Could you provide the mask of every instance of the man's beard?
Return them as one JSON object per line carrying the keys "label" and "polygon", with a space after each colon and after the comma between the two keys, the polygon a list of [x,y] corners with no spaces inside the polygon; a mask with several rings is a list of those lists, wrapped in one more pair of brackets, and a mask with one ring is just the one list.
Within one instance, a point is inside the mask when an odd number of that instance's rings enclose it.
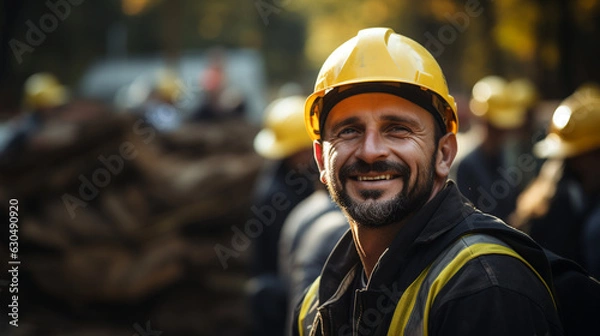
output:
{"label": "man's beard", "polygon": [[[360,226],[372,228],[383,227],[403,220],[423,206],[431,195],[434,179],[435,158],[432,158],[429,165],[422,175],[417,177],[413,188],[409,187],[410,168],[404,164],[385,161],[378,161],[371,164],[362,161],[340,168],[339,183],[328,183],[328,188],[334,200],[346,214]],[[352,199],[344,187],[346,182],[351,175],[365,174],[371,172],[392,173],[400,176],[403,181],[403,188],[391,200],[377,200],[383,194],[383,190],[366,190],[360,191],[360,196],[369,200],[365,201],[357,201]],[[334,176],[330,176],[328,181],[335,181]]]}

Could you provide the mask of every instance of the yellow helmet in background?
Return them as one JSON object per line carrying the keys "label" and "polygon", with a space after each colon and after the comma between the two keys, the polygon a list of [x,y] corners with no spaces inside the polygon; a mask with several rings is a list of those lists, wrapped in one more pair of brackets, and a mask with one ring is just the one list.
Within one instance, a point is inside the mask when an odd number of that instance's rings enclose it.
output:
{"label": "yellow helmet in background", "polygon": [[538,156],[544,158],[566,158],[576,156],[595,149],[600,148],[600,87],[596,84],[586,84],[577,89],[573,94],[565,99],[554,112],[552,118],[546,138],[536,144],[534,148],[534,153]]}
{"label": "yellow helmet in background", "polygon": [[[341,45],[327,58],[319,72],[313,92],[307,99],[305,105],[305,121],[307,130],[311,138],[315,140],[320,138],[320,118],[322,114],[328,112],[327,107],[323,105],[324,96],[331,94],[337,94],[348,88],[354,87],[360,84],[379,83],[387,85],[378,87],[391,92],[409,88],[418,95],[424,97],[414,102],[433,113],[436,118],[445,125],[448,132],[456,133],[458,129],[458,120],[455,100],[449,93],[445,78],[439,65],[433,56],[422,46],[411,39],[396,33],[391,28],[370,28],[359,31],[357,35]],[[360,86],[354,94],[360,93]],[[370,92],[380,92],[376,89]]]}
{"label": "yellow helmet in background", "polygon": [[59,83],[58,79],[53,74],[46,72],[40,72],[29,77],[24,84],[24,103],[27,108],[35,110],[56,107],[65,104],[68,99],[68,93],[66,88]]}
{"label": "yellow helmet in background", "polygon": [[528,79],[524,78],[520,78],[509,82],[506,89],[508,94],[513,100],[516,104],[525,108],[526,110],[534,106],[538,100],[538,94],[536,86]]}
{"label": "yellow helmet in background", "polygon": [[493,126],[500,129],[514,129],[522,126],[526,121],[528,109],[534,105],[537,100],[537,91],[532,83],[526,79],[519,79],[509,82],[503,78],[498,76],[487,76],[478,81],[473,87],[471,100],[469,104],[470,110],[476,115],[485,119]]}
{"label": "yellow helmet in background", "polygon": [[168,102],[173,103],[177,101],[182,94],[182,88],[183,86],[178,76],[174,71],[167,69],[162,69],[157,72],[156,76],[155,87],[154,89],[160,98]]}
{"label": "yellow helmet in background", "polygon": [[273,101],[265,110],[264,127],[257,135],[254,140],[254,147],[257,153],[266,158],[275,160],[282,159],[304,149],[308,149],[312,147],[312,141],[306,132],[304,124],[304,105],[305,99],[301,96],[291,96]]}

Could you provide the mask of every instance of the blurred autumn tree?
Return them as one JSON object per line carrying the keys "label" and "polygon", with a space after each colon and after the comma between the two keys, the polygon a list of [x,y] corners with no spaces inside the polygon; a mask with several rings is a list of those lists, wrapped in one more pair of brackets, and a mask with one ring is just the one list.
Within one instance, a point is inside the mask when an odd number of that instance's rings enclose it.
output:
{"label": "blurred autumn tree", "polygon": [[312,68],[317,69],[331,51],[342,42],[355,35],[356,31],[366,26],[389,26],[425,45],[440,61],[452,91],[467,93],[475,82],[485,75],[498,74],[508,77],[527,76],[536,82],[545,98],[560,99],[571,93],[581,83],[592,80],[600,81],[600,66],[596,63],[600,56],[600,0],[496,0],[427,0],[416,2],[389,0],[350,0],[342,2],[327,0],[316,2],[305,0],[295,0],[290,7],[307,17],[308,35],[305,56]]}
{"label": "blurred autumn tree", "polygon": [[49,3],[73,3],[69,14],[47,33],[43,42],[18,56],[11,41],[18,40],[25,43],[30,23],[39,27],[41,18],[52,12],[45,1],[23,0],[4,0],[0,6],[0,105],[17,105],[20,87],[27,76],[41,70],[53,71],[69,84],[74,84],[93,60],[103,57],[161,53],[174,61],[182,51],[219,45],[229,48],[253,48],[262,51],[271,86],[295,79],[309,88],[322,62],[335,47],[355,34],[357,30],[370,26],[388,26],[424,44],[440,61],[453,92],[466,93],[479,78],[489,74],[500,74],[508,77],[527,76],[535,81],[546,98],[559,99],[569,94],[580,84],[589,80],[600,81],[600,67],[596,64],[600,56],[600,0],[426,0],[418,2],[403,0],[321,0],[218,0],[116,0],[97,2],[78,0],[50,0]]}
{"label": "blurred autumn tree", "polygon": [[238,0],[209,1],[183,0],[116,0],[97,2],[78,0],[52,0],[46,1],[24,0],[6,0],[0,4],[0,109],[18,109],[22,83],[31,74],[40,71],[51,71],[68,84],[74,86],[88,66],[95,60],[110,57],[121,57],[160,54],[173,62],[185,50],[205,50],[215,46],[230,48],[250,48],[260,50],[264,55],[269,79],[276,82],[284,82],[294,79],[302,73],[303,43],[305,36],[303,18],[294,13],[282,10],[270,15],[268,25],[264,22],[254,2]]}

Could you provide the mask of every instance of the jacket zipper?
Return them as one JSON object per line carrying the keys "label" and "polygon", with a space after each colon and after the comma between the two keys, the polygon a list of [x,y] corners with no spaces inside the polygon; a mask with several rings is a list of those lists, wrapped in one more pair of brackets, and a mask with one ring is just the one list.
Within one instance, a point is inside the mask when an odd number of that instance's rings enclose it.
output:
{"label": "jacket zipper", "polygon": [[358,318],[355,319],[356,323],[353,323],[353,327],[352,334],[354,336],[358,336],[359,334],[359,327],[362,316],[362,303],[358,298],[358,297],[360,290],[357,290],[355,294],[355,305],[354,303],[355,309],[353,315],[357,316],[356,315],[358,309]]}

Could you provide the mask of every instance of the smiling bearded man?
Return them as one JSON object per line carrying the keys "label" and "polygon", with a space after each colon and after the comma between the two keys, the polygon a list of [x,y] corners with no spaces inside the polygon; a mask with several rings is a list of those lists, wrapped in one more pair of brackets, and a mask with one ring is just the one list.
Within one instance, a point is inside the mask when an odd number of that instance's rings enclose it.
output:
{"label": "smiling bearded man", "polygon": [[319,277],[307,290],[295,313],[292,334],[299,335],[562,335],[562,330],[553,298],[551,274],[547,260],[541,248],[526,235],[509,227],[496,218],[480,212],[466,201],[448,175],[457,151],[456,135],[458,128],[456,105],[449,92],[441,69],[429,52],[416,42],[385,28],[364,29],[332,53],[321,68],[314,91],[307,99],[305,107],[305,122],[313,143],[314,156],[319,169],[321,182],[326,184],[332,197],[344,211],[350,227],[330,255]]}
{"label": "smiling bearded man", "polygon": [[[430,197],[434,181],[435,160],[432,152],[430,161],[415,179],[414,185],[410,185],[411,168],[402,161],[394,161],[389,158],[382,160],[378,156],[374,162],[367,162],[358,156],[356,161],[346,164],[339,169],[339,178],[335,179],[335,170],[331,167],[323,171],[327,174],[325,180],[329,191],[333,198],[344,212],[358,225],[375,228],[398,223],[410,215],[415,209],[419,209]],[[335,116],[341,109],[343,114],[347,108],[355,108],[364,104],[374,103],[380,106],[389,102],[388,110],[396,108],[393,104],[394,100],[402,98],[385,94],[375,93],[363,93],[363,94],[347,98],[334,106],[329,114]],[[403,186],[397,189],[397,192],[392,199],[383,200],[385,181],[397,180],[401,180]],[[356,183],[362,185],[358,192],[358,199],[354,200],[344,186],[349,182]],[[348,138],[348,123],[344,130],[346,134],[342,138]],[[420,108],[406,100],[405,104],[409,104],[418,109]],[[434,151],[438,149],[436,142]],[[436,128],[436,134],[441,134]],[[354,132],[359,132],[355,129],[350,130]],[[337,141],[338,144],[345,141]]]}

